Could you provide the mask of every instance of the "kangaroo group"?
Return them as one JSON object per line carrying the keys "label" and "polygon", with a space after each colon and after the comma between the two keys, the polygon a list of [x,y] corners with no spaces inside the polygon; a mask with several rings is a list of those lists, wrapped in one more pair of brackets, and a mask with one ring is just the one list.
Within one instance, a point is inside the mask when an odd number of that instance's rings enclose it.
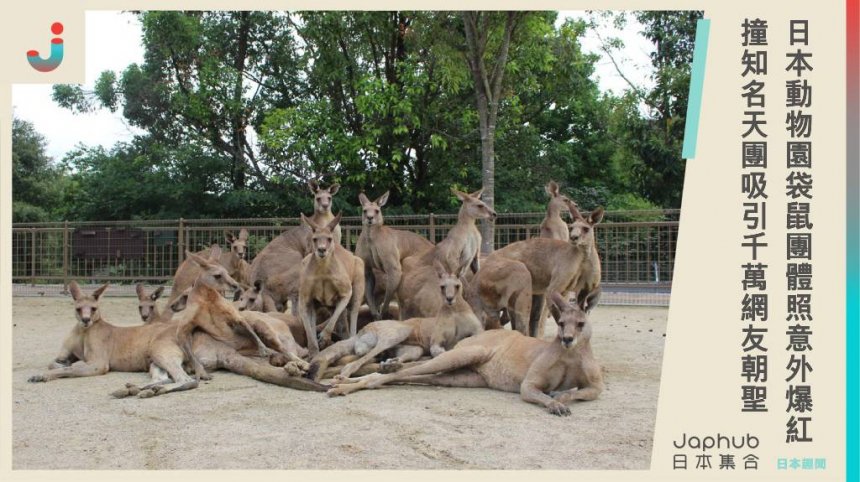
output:
{"label": "kangaroo group", "polygon": [[[524,401],[542,406],[553,415],[570,415],[569,403],[596,399],[604,388],[602,369],[592,354],[590,314],[600,299],[601,264],[594,231],[605,215],[602,206],[585,213],[551,180],[546,186],[549,201],[539,236],[510,244],[482,257],[478,220],[495,218],[498,214],[481,199],[482,190],[469,193],[452,188],[452,193],[461,203],[456,223],[438,244],[415,233],[385,226],[382,211],[388,200],[388,191],[372,201],[363,193],[358,196],[362,225],[354,253],[341,245],[341,213],[332,213],[333,199],[341,186],[309,182],[315,212],[274,238],[249,262],[251,239],[249,231],[225,232],[226,250],[217,243],[197,252],[187,252],[176,272],[166,301],[159,307],[165,285],[148,292],[144,285],[136,285],[140,323],[133,326],[111,324],[99,305],[108,284],[87,293],[74,281],[69,284],[76,322],[47,371],[29,378],[29,382],[47,382],[61,378],[95,376],[111,372],[149,372],[148,384],[126,383],[110,395],[145,398],[196,388],[216,370],[225,370],[273,384],[335,396],[400,383],[493,389],[519,393]],[[555,321],[554,337],[545,337],[548,317]]]}

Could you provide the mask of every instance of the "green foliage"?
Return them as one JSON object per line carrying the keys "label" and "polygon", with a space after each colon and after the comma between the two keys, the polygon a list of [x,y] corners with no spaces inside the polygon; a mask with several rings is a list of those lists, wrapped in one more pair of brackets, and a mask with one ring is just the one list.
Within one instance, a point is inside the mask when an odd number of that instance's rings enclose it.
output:
{"label": "green foliage", "polygon": [[[463,18],[459,12],[138,12],[143,30],[144,61],[117,72],[102,72],[91,92],[77,86],[55,85],[54,101],[77,113],[103,108],[117,111],[146,134],[108,149],[79,147],[65,156],[61,209],[42,212],[19,205],[21,218],[101,219],[294,216],[312,209],[306,185],[308,179],[342,183],[333,208],[356,216],[356,196],[362,191],[373,197],[390,190],[388,213],[452,212],[457,204],[448,190],[453,184],[473,191],[481,185],[481,143],[473,80],[466,62]],[[556,12],[529,12],[517,27],[508,57],[495,134],[496,209],[500,211],[543,211],[547,199],[542,187],[553,178],[584,207],[602,205],[617,208],[678,207],[684,170],[680,155],[696,12],[636,12],[645,27],[643,34],[659,46],[653,60],[656,87],[650,93],[633,90],[620,97],[601,93],[592,76],[598,56],[582,52],[579,40],[590,25],[581,21],[567,21],[556,27]],[[489,29],[487,53],[496,51],[503,23]]]}
{"label": "green foliage", "polygon": [[42,135],[38,133],[30,122],[14,118],[12,132],[12,178],[13,200],[13,222],[36,222],[49,221],[61,212],[62,194],[65,183],[62,170],[56,166],[46,152],[46,142]]}

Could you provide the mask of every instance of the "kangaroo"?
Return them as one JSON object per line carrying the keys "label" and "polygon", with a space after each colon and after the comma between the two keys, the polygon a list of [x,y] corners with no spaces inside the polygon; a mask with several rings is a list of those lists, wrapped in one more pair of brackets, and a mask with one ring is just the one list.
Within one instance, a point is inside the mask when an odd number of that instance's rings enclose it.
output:
{"label": "kangaroo", "polygon": [[[183,337],[183,346],[190,344],[191,360],[197,375],[209,379],[208,372],[223,369],[261,381],[300,390],[325,391],[330,386],[320,384],[299,376],[303,373],[299,363],[281,355],[274,355],[268,359],[258,357],[259,353],[255,344],[246,337],[228,328],[237,317],[235,309],[213,287],[200,283],[188,289],[189,294],[172,305],[172,309],[179,311],[189,308],[174,325],[184,329],[179,336]],[[123,388],[112,393],[114,397],[121,398],[142,393],[142,388],[129,383]],[[282,342],[289,343],[289,331],[275,320],[266,319],[277,333]],[[216,334],[193,329],[202,326]]]}
{"label": "kangaroo", "polygon": [[232,277],[227,269],[219,262],[222,252],[220,246],[214,245],[210,248],[206,258],[202,255],[185,251],[186,258],[179,266],[174,276],[174,281],[168,305],[173,303],[179,296],[199,278],[204,277],[213,284],[217,284],[221,290],[229,288],[235,290],[241,288],[239,282]]}
{"label": "kangaroo", "polygon": [[519,392],[524,401],[544,406],[552,415],[567,416],[571,413],[567,404],[575,400],[588,401],[597,399],[604,388],[602,369],[594,358],[590,344],[592,329],[586,313],[575,304],[570,304],[556,292],[552,292],[552,301],[557,310],[554,314],[558,327],[555,339],[551,341],[524,336],[517,331],[503,330],[491,330],[463,340],[452,349],[432,359],[393,373],[369,375],[354,379],[336,380],[336,385],[327,392],[329,396],[344,395],[366,388],[374,388],[393,383],[412,383],[454,387],[487,388],[510,392]]}
{"label": "kangaroo", "polygon": [[[362,230],[357,242],[355,254],[364,261],[365,271],[365,297],[374,319],[380,319],[383,314],[389,314],[389,304],[395,296],[400,285],[403,273],[401,263],[406,258],[430,249],[434,246],[429,240],[415,233],[391,228],[383,224],[382,208],[388,200],[389,192],[387,191],[372,203],[362,192],[358,197],[362,207]],[[375,294],[377,280],[374,270],[381,270],[384,277],[385,294],[380,309]]]}
{"label": "kangaroo", "polygon": [[446,238],[429,250],[405,259],[402,264],[404,275],[398,294],[400,306],[401,319],[406,318],[433,316],[438,310],[440,299],[432,292],[437,289],[433,264],[434,260],[440,261],[448,272],[464,273],[464,267],[469,266],[473,274],[479,271],[481,235],[475,224],[476,219],[495,218],[497,213],[479,199],[482,190],[469,194],[452,189],[454,193],[463,203],[459,211],[457,224],[450,230]]}
{"label": "kangaroo", "polygon": [[314,357],[308,373],[308,377],[318,377],[323,374],[331,363],[345,356],[355,355],[360,357],[345,365],[336,378],[345,379],[386,351],[396,347],[394,357],[383,363],[383,368],[388,370],[395,369],[403,363],[419,359],[425,355],[436,356],[455,346],[460,340],[483,331],[481,324],[462,296],[462,286],[459,273],[448,273],[440,262],[436,261],[434,265],[438,279],[437,294],[443,302],[435,318],[414,318],[403,321],[383,320],[370,323],[357,334],[349,339],[338,342],[327,348]]}
{"label": "kangaroo", "polygon": [[112,371],[125,372],[151,372],[152,382],[137,392],[143,398],[155,395],[192,389],[198,387],[198,381],[185,372],[182,365],[188,358],[178,340],[175,326],[162,323],[151,323],[129,327],[114,326],[102,317],[98,301],[109,285],[102,285],[87,296],[73,280],[68,286],[75,305],[75,315],[78,322],[65,340],[59,354],[49,366],[49,370],[43,374],[30,377],[28,382],[47,382],[60,378],[98,376]]}
{"label": "kangaroo", "polygon": [[566,196],[560,193],[559,186],[555,181],[550,181],[545,188],[546,192],[550,197],[550,201],[547,206],[546,215],[540,225],[540,237],[561,240],[567,240],[569,235],[567,223],[561,217],[562,212],[569,210],[570,205],[576,206],[575,203]]}
{"label": "kangaroo", "polygon": [[469,302],[476,314],[483,318],[485,329],[499,329],[502,325],[500,313],[504,310],[514,329],[525,335],[530,334],[529,321],[532,299],[532,284],[531,275],[525,265],[521,262],[501,257],[491,257],[486,260],[470,282],[467,291],[469,295]]}
{"label": "kangaroo", "polygon": [[157,287],[152,293],[146,294],[144,285],[142,283],[138,283],[135,287],[139,302],[138,307],[140,317],[143,322],[146,323],[161,319],[164,313],[157,307],[157,301],[164,291],[164,286]]}
{"label": "kangaroo", "polygon": [[[179,317],[177,336],[193,354],[192,335],[197,330],[205,332],[215,340],[226,344],[236,350],[246,349],[253,344],[257,349],[257,356],[261,358],[274,358],[279,355],[287,360],[289,367],[294,374],[304,373],[309,364],[301,358],[308,353],[296,343],[288,326],[283,322],[264,313],[249,311],[240,311],[218,293],[216,289],[205,283],[197,282],[192,289],[186,308]],[[206,373],[204,367],[194,360],[196,374]],[[275,347],[274,351],[267,346]]]}
{"label": "kangaroo", "polygon": [[[349,319],[348,336],[354,336],[357,330],[357,322],[358,312],[365,292],[364,269],[364,262],[334,241],[334,232],[341,219],[340,213],[326,225],[320,226],[301,214],[302,223],[308,226],[312,232],[311,243],[314,250],[304,258],[301,265],[299,298],[298,305],[299,316],[305,327],[310,355],[314,356],[319,353],[320,345],[327,346],[331,341],[331,336],[337,322],[346,311]],[[335,307],[318,337],[316,331],[317,310],[319,306]]]}
{"label": "kangaroo", "polygon": [[532,303],[529,324],[531,336],[541,337],[544,332],[544,321],[543,317],[545,293],[558,292],[565,293],[573,290],[579,279],[580,270],[585,254],[579,245],[573,240],[563,241],[545,238],[533,238],[526,240],[512,243],[488,255],[487,262],[496,258],[504,258],[521,262],[529,271],[532,281]]}
{"label": "kangaroo", "polygon": [[[297,306],[299,287],[299,277],[302,261],[310,252],[311,229],[307,226],[302,224],[289,228],[271,241],[255,258],[250,268],[249,282],[260,280],[275,302],[279,312],[283,310],[289,301],[293,315],[298,315]],[[333,196],[339,191],[339,184],[334,184],[327,188],[321,188],[315,181],[310,181],[308,185],[314,197],[314,212],[310,219],[316,225],[324,226],[334,219],[331,209]],[[332,233],[335,244],[341,244],[341,229],[339,224]]]}
{"label": "kangaroo", "polygon": [[595,225],[601,222],[604,216],[604,209],[600,206],[586,216],[582,216],[574,204],[570,206],[571,211],[574,221],[570,228],[570,239],[580,250],[583,254],[583,260],[580,266],[580,272],[572,290],[577,293],[577,302],[584,311],[590,312],[598,303],[600,297],[601,265],[594,232]]}

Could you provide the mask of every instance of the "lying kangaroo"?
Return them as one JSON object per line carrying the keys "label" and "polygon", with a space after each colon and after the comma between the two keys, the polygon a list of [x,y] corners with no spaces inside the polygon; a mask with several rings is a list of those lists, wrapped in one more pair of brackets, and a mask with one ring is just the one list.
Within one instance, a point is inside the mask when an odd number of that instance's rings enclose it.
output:
{"label": "lying kangaroo", "polygon": [[496,212],[479,199],[482,190],[469,194],[452,189],[454,193],[463,203],[459,212],[457,224],[450,230],[446,238],[432,248],[420,254],[406,258],[402,263],[404,275],[398,293],[398,299],[400,303],[401,319],[406,318],[433,316],[438,310],[440,300],[433,291],[437,290],[433,265],[434,260],[440,261],[448,272],[463,273],[466,266],[470,266],[472,273],[477,273],[479,268],[481,236],[475,224],[477,219],[496,218]]}
{"label": "lying kangaroo", "polygon": [[502,257],[489,257],[482,265],[481,269],[471,279],[467,290],[469,302],[476,314],[483,319],[485,330],[502,328],[501,315],[503,310],[512,324],[512,328],[527,336],[530,332],[529,321],[532,299],[532,284],[531,275],[525,265],[518,261]]}
{"label": "lying kangaroo", "polygon": [[[313,251],[303,259],[301,266],[299,299],[298,304],[299,317],[304,322],[310,355],[315,356],[319,351],[320,345],[327,346],[331,341],[331,336],[338,321],[344,313],[348,313],[349,323],[348,336],[354,336],[357,330],[357,317],[365,291],[364,280],[364,262],[334,241],[334,233],[341,219],[340,213],[329,224],[321,226],[316,224],[302,214],[301,219],[312,231],[311,243]],[[335,308],[318,337],[316,331],[317,309],[322,306]]]}
{"label": "lying kangaroo", "polygon": [[[405,258],[431,249],[434,245],[429,240],[413,232],[394,229],[384,225],[381,208],[386,204],[389,195],[387,191],[372,203],[362,192],[358,197],[362,207],[362,229],[356,245],[355,254],[363,260],[365,268],[365,294],[368,305],[375,319],[380,319],[381,314],[388,314],[390,303],[395,296],[400,285],[403,273],[401,263]],[[375,293],[377,279],[382,279],[385,291],[380,310]],[[379,278],[375,275],[374,270],[382,270],[383,277]]]}
{"label": "lying kangaroo", "polygon": [[392,369],[406,362],[417,360],[425,355],[436,356],[453,347],[461,340],[483,331],[481,324],[462,296],[462,286],[459,273],[449,274],[438,260],[434,264],[438,279],[437,294],[443,302],[435,317],[425,318],[414,318],[403,321],[385,320],[372,322],[363,328],[357,335],[328,347],[313,359],[307,376],[319,378],[326,370],[331,363],[348,355],[356,355],[360,358],[345,365],[338,376],[339,379],[345,379],[386,351],[396,347],[396,356],[383,364],[386,369]]}
{"label": "lying kangaroo", "polygon": [[219,261],[222,251],[218,245],[213,245],[209,250],[207,258],[199,254],[185,251],[186,259],[181,263],[176,272],[170,298],[168,300],[168,305],[173,303],[178,297],[198,279],[202,277],[219,286],[219,289],[228,289],[236,290],[241,288],[239,282],[232,277],[227,269]]}
{"label": "lying kangaroo", "polygon": [[[272,317],[265,313],[250,311],[240,311],[221,296],[216,289],[207,284],[197,282],[192,289],[185,309],[177,318],[178,329],[177,336],[193,353],[192,334],[196,331],[204,332],[217,341],[225,344],[237,351],[256,346],[258,357],[265,358],[278,354],[287,359],[294,374],[305,373],[309,364],[301,358],[307,355],[307,351],[296,343],[288,326],[280,320]],[[195,370],[199,376],[207,371],[195,360]],[[273,347],[274,351],[267,347]]]}
{"label": "lying kangaroo", "polygon": [[571,205],[571,211],[574,221],[570,228],[570,239],[581,251],[583,258],[577,278],[572,290],[577,293],[577,302],[584,311],[590,312],[598,303],[600,297],[601,265],[594,232],[595,225],[601,222],[604,216],[604,211],[602,207],[597,208],[586,216],[582,216],[575,205]]}
{"label": "lying kangaroo", "polygon": [[[289,301],[293,315],[298,315],[297,306],[299,288],[299,278],[302,260],[310,253],[311,230],[308,226],[301,224],[298,226],[289,228],[271,241],[255,258],[251,265],[249,278],[251,283],[259,279],[277,305],[279,311],[283,311]],[[308,185],[314,197],[314,212],[310,219],[316,225],[323,226],[335,219],[331,211],[332,199],[339,189],[339,184],[334,184],[327,188],[321,188],[315,181],[310,181]],[[335,245],[341,243],[341,229],[338,224],[332,234]]]}
{"label": "lying kangaroo", "polygon": [[563,211],[569,211],[571,205],[576,206],[575,203],[566,196],[560,193],[559,186],[555,181],[551,181],[546,185],[545,189],[550,198],[545,217],[540,225],[540,237],[561,240],[567,240],[569,235],[567,223],[562,219],[561,215]]}
{"label": "lying kangaroo", "polygon": [[553,415],[571,415],[566,403],[576,400],[595,400],[604,389],[602,370],[594,358],[590,345],[591,325],[585,312],[576,305],[567,303],[557,292],[552,292],[552,301],[559,312],[554,313],[559,328],[554,341],[542,340],[524,336],[520,332],[505,330],[490,330],[462,341],[452,349],[432,359],[394,373],[369,375],[354,379],[344,380],[328,391],[329,396],[344,395],[366,388],[375,388],[392,383],[413,383],[457,387],[486,388],[519,393],[524,401],[542,405]]}
{"label": "lying kangaroo", "polygon": [[[75,313],[78,323],[66,338],[59,354],[49,366],[49,370],[43,374],[30,377],[28,382],[47,382],[59,378],[97,376],[111,371],[128,372],[150,372],[153,382],[140,390],[141,397],[192,389],[198,387],[198,381],[184,371],[183,364],[188,358],[178,340],[175,326],[163,323],[152,323],[129,327],[114,326],[103,318],[99,309],[99,299],[109,285],[103,285],[87,296],[73,280],[68,286],[75,303]],[[171,378],[174,383],[167,383]]]}

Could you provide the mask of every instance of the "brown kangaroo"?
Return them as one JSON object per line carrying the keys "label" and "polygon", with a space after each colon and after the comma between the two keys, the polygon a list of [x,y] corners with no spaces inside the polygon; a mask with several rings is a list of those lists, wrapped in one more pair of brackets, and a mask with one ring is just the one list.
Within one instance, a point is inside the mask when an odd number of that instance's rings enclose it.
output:
{"label": "brown kangaroo", "polygon": [[[384,314],[390,317],[389,306],[400,285],[403,273],[401,263],[407,257],[421,253],[432,248],[434,243],[415,233],[391,228],[383,224],[382,208],[388,200],[389,192],[385,193],[372,203],[362,192],[358,197],[362,207],[362,230],[357,242],[355,254],[364,261],[365,271],[365,292],[367,303],[374,318],[379,319]],[[375,294],[377,277],[374,272],[379,269],[383,275],[382,280],[385,291],[380,310]]]}
{"label": "brown kangaroo", "polygon": [[231,276],[228,270],[220,263],[221,249],[218,245],[213,245],[208,252],[208,257],[185,250],[186,259],[181,263],[176,272],[168,304],[172,304],[177,298],[199,278],[204,278],[211,285],[217,285],[220,290],[228,289],[237,290],[241,288],[240,283]]}
{"label": "brown kangaroo", "polygon": [[135,287],[137,296],[139,301],[138,306],[139,313],[141,320],[145,323],[161,319],[164,314],[157,306],[157,301],[164,291],[165,286],[160,286],[151,293],[146,293],[144,285],[142,283],[138,283]]}
{"label": "brown kangaroo", "polygon": [[600,286],[601,278],[601,264],[595,238],[595,225],[601,222],[604,216],[604,209],[600,206],[586,216],[582,216],[574,204],[569,207],[574,220],[570,228],[570,239],[580,250],[583,254],[583,258],[578,276],[572,290],[577,294],[577,302],[584,311],[589,312],[598,304],[601,292]]}
{"label": "brown kangaroo", "polygon": [[463,340],[453,348],[428,361],[388,374],[372,374],[358,378],[344,380],[328,391],[329,396],[344,395],[366,388],[377,388],[389,383],[413,383],[455,387],[488,388],[510,392],[519,392],[524,401],[544,406],[550,414],[562,416],[571,415],[567,404],[575,400],[586,401],[595,400],[604,389],[602,370],[594,358],[590,345],[591,327],[587,314],[576,305],[567,303],[557,292],[552,292],[552,301],[558,311],[554,314],[558,327],[557,334],[553,342],[524,336],[519,332],[507,330],[491,330]]}
{"label": "brown kangaroo", "polygon": [[198,381],[184,371],[183,364],[188,358],[178,340],[176,326],[163,323],[152,323],[128,327],[114,326],[103,318],[99,306],[99,299],[109,285],[103,285],[87,296],[73,280],[68,286],[75,303],[75,315],[78,322],[65,340],[59,354],[49,366],[49,370],[43,374],[30,377],[28,382],[46,382],[60,378],[98,376],[110,371],[127,372],[151,372],[152,382],[138,391],[141,397],[192,389],[198,387]]}
{"label": "brown kangaroo", "polygon": [[568,225],[561,217],[562,211],[569,211],[571,205],[576,206],[575,203],[566,196],[560,193],[559,185],[555,181],[551,181],[546,185],[545,189],[550,198],[545,217],[540,225],[540,237],[561,240],[567,240],[569,235]]}
{"label": "brown kangaroo", "polygon": [[450,230],[446,238],[432,248],[422,253],[406,258],[402,263],[404,275],[398,293],[401,318],[426,317],[433,316],[438,310],[440,301],[433,291],[437,290],[433,265],[434,260],[438,260],[448,272],[463,273],[466,266],[470,266],[472,273],[477,273],[479,268],[481,236],[475,224],[476,219],[495,218],[497,213],[479,199],[482,190],[469,194],[452,189],[454,193],[463,203],[459,212],[457,224]]}
{"label": "brown kangaroo", "polygon": [[[298,315],[297,306],[299,287],[299,277],[302,261],[310,252],[311,229],[307,226],[302,224],[289,228],[275,238],[256,256],[251,265],[249,277],[250,284],[259,279],[267,291],[273,298],[279,311],[283,311],[289,301],[293,315]],[[310,181],[308,185],[314,197],[314,212],[310,219],[316,225],[324,226],[334,219],[331,209],[333,196],[339,191],[339,184],[334,184],[327,188],[321,188],[315,181]],[[338,225],[332,233],[335,244],[340,244],[341,229]]]}
{"label": "brown kangaroo", "polygon": [[[310,355],[315,356],[319,351],[320,345],[327,346],[331,341],[332,333],[343,314],[348,313],[349,323],[348,330],[342,328],[342,332],[349,332],[343,338],[355,335],[357,328],[357,317],[365,291],[364,280],[364,262],[334,241],[334,232],[341,219],[340,212],[329,224],[320,226],[302,215],[301,219],[312,231],[311,242],[313,251],[302,260],[300,276],[300,288],[298,306],[299,316],[305,327]],[[335,307],[318,337],[316,331],[316,318],[319,307]]]}
{"label": "brown kangaroo", "polygon": [[481,268],[470,281],[467,291],[469,302],[475,312],[483,320],[485,329],[497,329],[502,327],[501,316],[503,310],[506,314],[514,329],[525,335],[530,334],[529,321],[532,299],[532,284],[531,275],[525,265],[518,261],[502,257],[489,257],[482,264]]}
{"label": "brown kangaroo", "polygon": [[462,284],[458,273],[448,273],[438,260],[434,264],[438,281],[436,295],[443,301],[436,316],[428,318],[413,318],[403,321],[383,320],[370,323],[354,336],[336,343],[319,353],[312,361],[308,376],[319,378],[326,370],[331,363],[346,356],[355,355],[359,358],[345,365],[341,370],[337,378],[345,379],[386,351],[395,349],[395,357],[383,363],[384,369],[395,369],[406,362],[417,360],[423,356],[428,355],[435,357],[456,345],[460,340],[483,331],[481,324],[462,296]]}

